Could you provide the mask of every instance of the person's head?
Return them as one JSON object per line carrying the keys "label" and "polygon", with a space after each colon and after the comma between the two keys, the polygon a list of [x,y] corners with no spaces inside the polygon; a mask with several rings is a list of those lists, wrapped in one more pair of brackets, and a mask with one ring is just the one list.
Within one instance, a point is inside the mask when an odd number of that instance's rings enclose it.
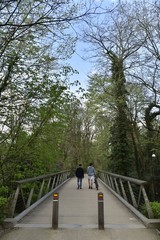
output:
{"label": "person's head", "polygon": [[92,166],[94,164],[90,163],[89,166]]}
{"label": "person's head", "polygon": [[79,164],[79,167],[83,166],[81,165],[83,164]]}

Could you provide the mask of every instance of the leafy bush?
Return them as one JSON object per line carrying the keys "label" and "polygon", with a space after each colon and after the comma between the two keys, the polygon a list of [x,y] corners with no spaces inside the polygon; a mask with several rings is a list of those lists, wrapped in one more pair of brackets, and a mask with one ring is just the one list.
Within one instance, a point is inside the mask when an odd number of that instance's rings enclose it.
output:
{"label": "leafy bush", "polygon": [[[160,202],[158,202],[154,201],[156,202],[150,202],[150,205],[152,209],[154,218],[156,219],[160,219]],[[143,205],[141,209],[144,215],[148,217],[147,210],[145,205]]]}
{"label": "leafy bush", "polygon": [[7,198],[3,197],[0,197],[0,223],[2,223],[4,218],[5,218],[6,214],[6,207],[8,200],[7,202]]}
{"label": "leafy bush", "polygon": [[8,194],[8,187],[4,186],[1,186],[0,189],[0,196],[7,196]]}
{"label": "leafy bush", "polygon": [[8,195],[8,188],[5,186],[1,186],[0,189],[0,223],[2,223],[4,218],[6,217],[7,211]]}

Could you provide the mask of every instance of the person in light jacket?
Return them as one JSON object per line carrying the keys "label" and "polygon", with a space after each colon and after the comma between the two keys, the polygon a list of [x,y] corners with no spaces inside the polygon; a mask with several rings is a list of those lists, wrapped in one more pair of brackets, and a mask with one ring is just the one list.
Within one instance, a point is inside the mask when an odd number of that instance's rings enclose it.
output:
{"label": "person in light jacket", "polygon": [[90,164],[87,168],[88,179],[89,189],[92,189],[93,188],[93,184],[95,175],[95,170],[92,163],[90,163]]}

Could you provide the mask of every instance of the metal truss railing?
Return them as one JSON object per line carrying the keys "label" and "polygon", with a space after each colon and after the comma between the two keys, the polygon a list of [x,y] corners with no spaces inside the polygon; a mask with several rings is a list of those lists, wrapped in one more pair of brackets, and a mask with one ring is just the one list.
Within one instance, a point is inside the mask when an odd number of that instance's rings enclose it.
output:
{"label": "metal truss railing", "polygon": [[145,188],[145,186],[147,183],[148,182],[144,181],[128,177],[104,171],[99,171],[99,177],[101,180],[105,185],[119,196],[126,202],[131,205],[136,209],[140,211],[141,210],[141,206],[145,204],[149,220],[153,218],[153,213],[150,204]]}
{"label": "metal truss railing", "polygon": [[44,175],[40,176],[17,181],[15,182],[16,186],[16,189],[11,199],[10,209],[9,213],[9,217],[13,218],[28,208],[39,200],[50,192],[52,191],[64,182],[70,177],[70,171],[60,171],[62,172],[52,173],[54,174]]}

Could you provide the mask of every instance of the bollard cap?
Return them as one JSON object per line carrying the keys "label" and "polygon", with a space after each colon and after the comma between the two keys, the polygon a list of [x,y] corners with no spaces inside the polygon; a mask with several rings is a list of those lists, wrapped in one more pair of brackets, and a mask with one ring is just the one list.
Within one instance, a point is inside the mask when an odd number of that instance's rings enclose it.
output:
{"label": "bollard cap", "polygon": [[98,200],[102,200],[101,201],[103,200],[103,194],[104,193],[100,192],[98,194]]}
{"label": "bollard cap", "polygon": [[59,199],[59,193],[53,193],[53,201],[58,201]]}

